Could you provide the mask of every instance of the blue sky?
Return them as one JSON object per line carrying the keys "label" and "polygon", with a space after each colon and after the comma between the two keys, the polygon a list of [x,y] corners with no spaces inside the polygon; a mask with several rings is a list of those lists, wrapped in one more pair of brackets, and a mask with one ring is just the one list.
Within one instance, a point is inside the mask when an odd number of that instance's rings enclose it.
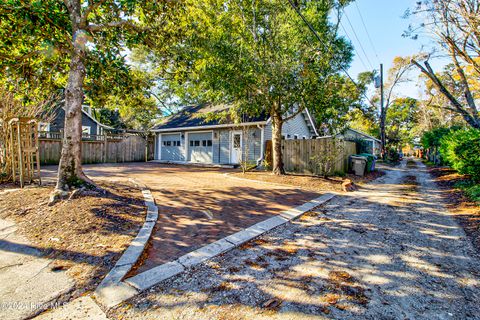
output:
{"label": "blue sky", "polygon": [[[346,8],[342,23],[356,50],[354,60],[349,70],[350,75],[356,79],[358,73],[371,69],[370,64],[372,64],[374,68],[378,69],[380,61],[384,64],[385,74],[391,65],[393,60],[397,56],[408,56],[417,53],[422,50],[422,45],[429,45],[429,39],[412,40],[408,38],[403,38],[402,34],[408,27],[411,22],[410,20],[402,18],[406,9],[411,8],[415,5],[416,0],[358,0]],[[419,91],[414,82],[404,85],[399,90],[402,95],[417,96]],[[364,49],[370,63],[369,64],[353,32],[348,20],[349,20]],[[373,43],[372,47],[368,37],[362,22],[361,16],[362,16]],[[412,79],[416,80],[418,73],[415,69],[411,76]],[[345,32],[340,28],[341,33],[345,36]],[[368,69],[362,64],[362,60]],[[439,62],[433,64],[435,67]],[[372,48],[374,46],[376,50]]]}

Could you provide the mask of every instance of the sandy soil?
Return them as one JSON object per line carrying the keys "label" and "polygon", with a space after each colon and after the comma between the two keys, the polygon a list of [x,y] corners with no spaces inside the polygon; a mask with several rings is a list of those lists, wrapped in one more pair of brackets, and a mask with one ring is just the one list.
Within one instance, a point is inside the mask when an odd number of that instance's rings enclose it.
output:
{"label": "sandy soil", "polygon": [[468,199],[462,190],[455,187],[455,183],[470,179],[466,176],[458,174],[455,170],[444,167],[431,167],[429,170],[430,174],[435,177],[435,181],[442,193],[443,197],[447,202],[447,206],[449,210],[455,217],[465,230],[467,234],[472,240],[476,248],[480,251],[480,204],[475,203]]}
{"label": "sandy soil", "polygon": [[385,173],[379,169],[362,177],[349,174],[345,178],[337,177],[326,178],[306,175],[298,175],[290,174],[281,176],[277,176],[265,171],[255,171],[243,173],[235,173],[231,175],[236,177],[284,185],[293,186],[308,190],[317,191],[333,191],[342,192],[342,183],[347,179],[351,180],[354,184],[361,185],[367,183],[383,175]]}
{"label": "sandy soil", "polygon": [[344,194],[292,223],[281,227],[271,233],[159,285],[109,313],[112,319],[372,319],[480,319],[477,306],[480,299],[480,259],[463,230],[446,210],[437,188],[424,168],[407,168],[403,162],[403,167],[389,168],[386,175],[356,192]]}

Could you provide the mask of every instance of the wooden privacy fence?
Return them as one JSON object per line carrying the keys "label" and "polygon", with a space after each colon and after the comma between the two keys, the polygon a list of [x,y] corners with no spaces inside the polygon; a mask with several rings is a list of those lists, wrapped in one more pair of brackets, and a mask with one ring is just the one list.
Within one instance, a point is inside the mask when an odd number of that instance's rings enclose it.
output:
{"label": "wooden privacy fence", "polygon": [[[82,160],[83,164],[102,163],[133,162],[140,161],[153,160],[154,144],[153,138],[147,138],[137,135],[132,134],[118,135],[108,135],[84,135],[82,139]],[[40,160],[42,165],[53,164],[58,164],[60,159],[62,144],[61,134],[53,132],[45,132],[40,134],[39,142]]]}
{"label": "wooden privacy fence", "polygon": [[[353,142],[330,138],[323,138],[321,139],[287,140],[282,140],[282,146],[284,167],[287,172],[318,175],[323,175],[325,170],[331,174],[338,172],[348,172],[348,157],[356,153],[356,144]],[[272,141],[267,141],[266,151],[267,157],[267,162],[272,163]]]}

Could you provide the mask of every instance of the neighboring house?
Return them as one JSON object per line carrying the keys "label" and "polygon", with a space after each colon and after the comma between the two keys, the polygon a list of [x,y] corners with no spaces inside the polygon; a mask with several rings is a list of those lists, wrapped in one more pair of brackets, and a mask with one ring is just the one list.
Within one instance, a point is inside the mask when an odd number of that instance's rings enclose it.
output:
{"label": "neighboring house", "polygon": [[[228,110],[224,107],[204,106],[190,106],[167,118],[160,124],[152,129],[156,136],[155,143],[155,160],[167,162],[216,164],[226,164],[233,165],[238,164],[248,155],[248,161],[254,161],[260,163],[264,157],[266,139],[271,141],[272,131],[271,119],[267,116],[261,116],[248,118],[241,123],[235,123],[230,120],[209,119],[208,114],[216,113]],[[307,109],[290,120],[284,123],[282,133],[284,139],[310,139],[318,136],[312,118]]]}
{"label": "neighboring house", "polygon": [[[91,111],[91,107],[84,105],[82,108],[82,134],[87,137],[91,135],[101,135],[107,130],[113,130],[114,128],[108,126],[101,123],[92,116]],[[40,132],[48,137],[49,136],[45,133],[63,132],[65,117],[65,111],[63,107],[59,106],[55,111],[52,120],[48,123],[40,123],[39,128]]]}
{"label": "neighboring house", "polygon": [[367,149],[368,153],[375,154],[373,155],[380,156],[381,154],[381,140],[378,139],[360,131],[350,128],[349,128],[340,136],[343,136],[345,140],[363,140],[367,142]]}

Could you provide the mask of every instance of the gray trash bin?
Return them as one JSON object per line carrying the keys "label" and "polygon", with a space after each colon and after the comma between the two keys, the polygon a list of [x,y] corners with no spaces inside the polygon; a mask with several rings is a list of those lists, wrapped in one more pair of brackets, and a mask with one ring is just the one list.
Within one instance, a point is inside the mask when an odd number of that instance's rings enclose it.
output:
{"label": "gray trash bin", "polygon": [[355,175],[360,176],[364,176],[366,170],[367,162],[367,158],[359,156],[351,156],[351,159],[352,169]]}

